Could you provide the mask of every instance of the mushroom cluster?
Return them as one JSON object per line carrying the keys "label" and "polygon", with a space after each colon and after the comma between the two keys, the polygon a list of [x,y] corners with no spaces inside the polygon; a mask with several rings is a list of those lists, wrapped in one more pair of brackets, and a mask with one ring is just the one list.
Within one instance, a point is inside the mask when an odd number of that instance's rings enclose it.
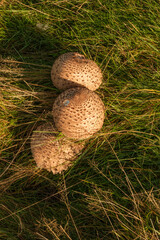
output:
{"label": "mushroom cluster", "polygon": [[[102,74],[100,69],[97,64],[93,61],[85,58],[85,56],[75,52],[71,52],[60,55],[55,61],[52,67],[51,74],[51,78],[55,87],[64,91],[58,96],[53,104],[52,112],[53,116],[53,123],[44,124],[38,127],[33,133],[31,139],[31,149],[34,160],[39,168],[43,168],[56,174],[68,169],[84,147],[85,141],[102,128],[105,116],[105,107],[100,97],[93,91],[97,89],[102,82]],[[62,131],[63,136],[59,137]]]}

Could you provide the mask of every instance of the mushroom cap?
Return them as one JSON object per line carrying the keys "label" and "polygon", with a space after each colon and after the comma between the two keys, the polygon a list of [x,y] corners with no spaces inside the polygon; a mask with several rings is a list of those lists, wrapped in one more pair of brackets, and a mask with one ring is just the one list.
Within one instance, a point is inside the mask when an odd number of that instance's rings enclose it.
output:
{"label": "mushroom cap", "polygon": [[103,103],[99,96],[95,93],[86,88],[77,87],[75,88],[68,89],[60,94],[56,99],[53,105],[53,117],[56,128],[60,131],[66,136],[70,138],[79,139],[85,139],[91,137],[95,133],[100,130],[103,125],[104,120],[105,108]]}
{"label": "mushroom cap", "polygon": [[43,168],[49,171],[53,171],[53,174],[61,173],[62,171],[67,169],[73,162],[78,154],[83,149],[84,145],[84,143],[80,143],[74,142],[70,140],[65,137],[59,138],[57,138],[58,134],[58,133],[53,124],[49,123],[45,123],[45,124],[39,126],[33,133],[31,137],[31,149],[33,157],[36,162],[36,163],[39,168]]}
{"label": "mushroom cap", "polygon": [[76,52],[69,52],[59,56],[55,61],[52,67],[51,74],[51,78],[53,82],[54,86],[61,90],[64,90],[75,87],[85,87],[93,91],[97,89],[99,89],[98,88],[102,82],[102,78],[103,78],[101,70],[97,64],[93,61],[89,59],[86,59],[85,56]]}

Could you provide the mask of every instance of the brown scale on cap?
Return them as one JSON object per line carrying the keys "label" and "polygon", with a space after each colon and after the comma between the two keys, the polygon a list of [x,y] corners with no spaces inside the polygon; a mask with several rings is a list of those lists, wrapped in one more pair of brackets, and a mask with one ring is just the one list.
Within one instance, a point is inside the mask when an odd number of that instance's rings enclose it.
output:
{"label": "brown scale on cap", "polygon": [[31,139],[31,149],[34,160],[35,160],[38,167],[51,171],[55,174],[60,173],[64,170],[68,169],[76,158],[77,156],[83,148],[84,147],[84,143],[80,143],[74,142],[64,137],[57,139],[58,134],[59,134],[55,128],[51,123],[45,123],[37,128],[33,133]]}
{"label": "brown scale on cap", "polygon": [[71,52],[63,54],[57,58],[52,67],[51,74],[51,78],[53,82],[54,86],[61,90],[64,90],[75,87],[85,87],[93,91],[97,89],[99,89],[98,88],[102,82],[102,74],[101,70],[95,62],[89,59],[86,59],[85,56],[75,52]]}
{"label": "brown scale on cap", "polygon": [[63,132],[62,133],[66,136],[70,138],[77,139],[85,139],[91,137],[95,133],[100,130],[103,125],[104,119],[105,108],[103,103],[99,96],[95,93],[85,88],[77,87],[76,88],[72,88],[65,91],[60,94],[56,99],[53,105],[53,116],[55,124],[58,130]]}

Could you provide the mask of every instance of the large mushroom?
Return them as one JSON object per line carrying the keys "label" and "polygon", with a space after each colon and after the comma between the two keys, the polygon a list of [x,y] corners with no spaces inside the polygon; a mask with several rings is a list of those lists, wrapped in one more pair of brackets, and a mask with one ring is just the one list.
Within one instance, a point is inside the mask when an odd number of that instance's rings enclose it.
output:
{"label": "large mushroom", "polygon": [[93,91],[97,89],[99,89],[98,88],[102,82],[102,74],[101,70],[97,64],[93,61],[89,59],[85,58],[85,56],[76,52],[69,52],[59,56],[55,61],[52,67],[51,74],[51,78],[53,82],[54,86],[61,90],[65,90],[74,87],[79,87],[77,86],[85,87]]}
{"label": "large mushroom", "polygon": [[60,173],[64,170],[68,169],[76,158],[77,156],[83,148],[84,147],[84,143],[80,142],[74,142],[70,140],[65,137],[58,137],[59,134],[53,125],[53,124],[49,123],[45,123],[45,124],[39,126],[33,133],[31,137],[31,149],[33,157],[38,167],[41,168],[51,171],[55,174]]}
{"label": "large mushroom", "polygon": [[103,124],[105,115],[105,108],[103,103],[99,96],[95,93],[86,88],[77,87],[75,88],[68,89],[60,94],[56,99],[53,105],[53,117],[56,128],[60,131],[66,136],[70,138],[77,139],[85,139],[91,137],[95,133],[100,130]]}

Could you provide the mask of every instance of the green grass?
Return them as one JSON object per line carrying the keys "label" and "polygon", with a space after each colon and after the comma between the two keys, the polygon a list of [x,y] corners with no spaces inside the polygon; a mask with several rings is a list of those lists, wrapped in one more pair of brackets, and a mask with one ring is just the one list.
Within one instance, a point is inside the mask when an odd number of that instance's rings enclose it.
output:
{"label": "green grass", "polygon": [[[58,1],[44,0],[38,1],[22,0],[0,1],[0,240],[48,240],[52,239],[111,240],[160,240],[160,115],[160,2],[148,0],[126,1],[88,0],[75,0]],[[89,140],[81,155],[69,170],[60,175],[54,175],[44,170],[39,170],[36,166],[30,151],[30,137],[33,130],[41,123],[52,120],[51,110],[54,100],[60,92],[52,84],[50,77],[51,66],[56,58],[61,54],[70,51],[76,51],[97,62],[103,72],[103,83],[97,92],[101,97],[106,107],[106,117],[102,130]]]}

